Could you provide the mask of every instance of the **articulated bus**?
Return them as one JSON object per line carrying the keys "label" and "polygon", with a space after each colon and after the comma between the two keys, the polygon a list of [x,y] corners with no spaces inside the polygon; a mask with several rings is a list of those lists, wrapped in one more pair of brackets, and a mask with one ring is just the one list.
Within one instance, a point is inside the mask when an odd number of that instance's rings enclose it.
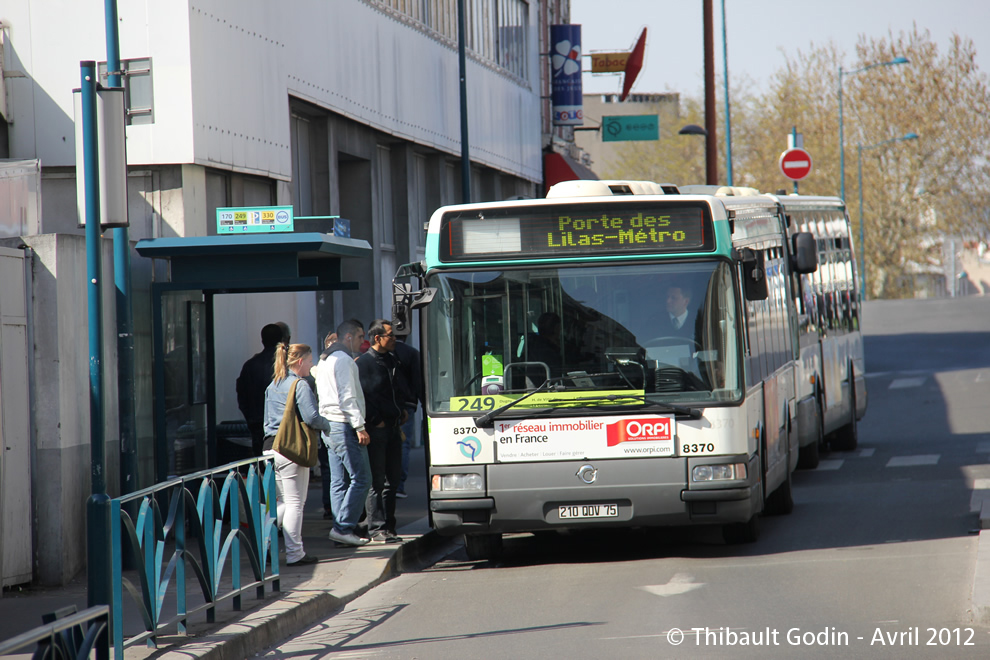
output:
{"label": "articulated bus", "polygon": [[805,197],[790,195],[777,198],[782,207],[789,232],[809,232],[816,237],[819,267],[815,273],[796,276],[792,289],[795,293],[795,306],[798,311],[801,352],[799,364],[804,401],[812,401],[801,413],[804,418],[803,429],[810,429],[803,440],[800,467],[816,468],[818,461],[818,449],[827,441],[832,450],[853,450],[858,444],[857,421],[865,415],[867,403],[863,341],[860,326],[861,305],[854,249],[844,202],[838,197]]}
{"label": "articulated bus", "polygon": [[498,553],[504,533],[626,526],[718,525],[730,544],[756,540],[759,514],[791,512],[791,475],[799,459],[798,380],[800,373],[795,283],[818,270],[815,236],[808,232],[788,232],[779,200],[766,196],[743,198],[678,194],[675,187],[613,186],[597,181],[558,183],[546,199],[472,204],[439,208],[429,222],[425,263],[402,266],[394,283],[394,329],[408,333],[412,309],[420,309],[426,405],[431,524],[443,535],[465,534],[468,556],[482,558]]}
{"label": "articulated bus", "polygon": [[804,274],[792,272],[791,291],[797,316],[797,344],[799,348],[796,379],[800,454],[798,467],[808,469],[818,467],[820,449],[853,450],[858,444],[857,421],[865,415],[867,404],[863,340],[860,328],[860,303],[854,246],[844,202],[840,198],[790,195],[763,195],[751,188],[704,186],[681,186],[679,192],[706,193],[723,197],[730,206],[748,205],[765,206],[768,199],[777,201],[784,216],[784,224],[789,237],[799,233],[810,233],[815,237],[819,266],[815,272]]}

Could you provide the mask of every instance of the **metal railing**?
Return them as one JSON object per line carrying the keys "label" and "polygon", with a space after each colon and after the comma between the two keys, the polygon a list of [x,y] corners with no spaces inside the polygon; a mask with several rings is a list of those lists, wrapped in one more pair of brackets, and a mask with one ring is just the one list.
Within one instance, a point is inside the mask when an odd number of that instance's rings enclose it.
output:
{"label": "metal railing", "polygon": [[[267,458],[254,458],[184,476],[110,501],[111,597],[111,629],[115,659],[123,660],[125,648],[146,640],[149,647],[157,648],[157,637],[163,629],[176,624],[180,635],[185,634],[188,616],[205,611],[207,623],[214,623],[216,604],[231,598],[234,610],[241,610],[241,594],[253,588],[258,599],[263,599],[265,583],[271,582],[273,591],[280,591],[279,573],[275,474],[273,462]],[[137,605],[144,631],[124,639],[124,587]],[[189,609],[186,583],[187,565],[195,576],[205,603]],[[241,564],[242,541],[254,580],[242,585]],[[170,618],[162,614],[166,597],[174,594],[175,613]],[[125,576],[125,560],[135,573],[132,580]],[[229,576],[229,588],[221,580]],[[137,512],[134,519],[128,511]]]}
{"label": "metal railing", "polygon": [[56,619],[52,622],[38,627],[0,643],[0,657],[25,654],[33,651],[33,658],[37,660],[75,659],[82,660],[90,657],[95,650],[97,660],[107,660],[109,656],[109,608],[105,605],[100,605]]}

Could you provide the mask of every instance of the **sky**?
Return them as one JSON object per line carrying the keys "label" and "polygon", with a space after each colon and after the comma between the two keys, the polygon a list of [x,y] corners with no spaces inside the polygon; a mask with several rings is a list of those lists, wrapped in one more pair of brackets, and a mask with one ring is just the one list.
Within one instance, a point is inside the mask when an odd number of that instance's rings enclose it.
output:
{"label": "sky", "polygon": [[[731,85],[740,76],[749,77],[757,91],[764,89],[772,74],[785,63],[784,53],[793,58],[800,52],[834,41],[844,56],[847,70],[862,64],[856,60],[855,47],[859,34],[875,38],[911,31],[915,22],[920,29],[928,29],[940,52],[946,51],[953,32],[973,40],[980,70],[990,76],[990,0],[724,0],[728,43],[728,65]],[[676,92],[701,97],[703,88],[703,21],[701,0],[571,0],[571,23],[582,24],[582,52],[630,50],[644,26],[648,28],[645,64],[632,93]],[[622,74],[583,74],[583,93],[620,93]],[[722,0],[713,0],[716,71],[717,80],[723,75]],[[585,60],[584,70],[590,70],[590,59]]]}

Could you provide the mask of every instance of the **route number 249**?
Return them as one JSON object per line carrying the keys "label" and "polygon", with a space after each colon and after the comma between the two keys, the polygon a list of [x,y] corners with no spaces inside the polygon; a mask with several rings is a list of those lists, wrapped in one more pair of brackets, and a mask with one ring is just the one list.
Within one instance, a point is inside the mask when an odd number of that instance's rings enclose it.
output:
{"label": "route number 249", "polygon": [[495,401],[494,397],[489,397],[469,398],[465,397],[458,401],[459,406],[456,411],[475,410],[473,411],[492,410],[495,406]]}

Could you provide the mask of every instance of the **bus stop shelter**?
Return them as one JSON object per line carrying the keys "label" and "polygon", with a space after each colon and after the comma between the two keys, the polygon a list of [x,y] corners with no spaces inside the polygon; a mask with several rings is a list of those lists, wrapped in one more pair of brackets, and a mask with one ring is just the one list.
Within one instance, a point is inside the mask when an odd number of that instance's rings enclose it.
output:
{"label": "bus stop shelter", "polygon": [[[172,473],[183,471],[181,447],[191,445],[197,457],[192,467],[203,468],[217,465],[217,422],[215,368],[214,296],[221,294],[244,293],[355,290],[359,283],[342,279],[341,259],[371,257],[373,248],[364,240],[316,232],[256,234],[144,239],[136,243],[136,251],[143,257],[168,260],[169,281],[151,283],[153,367],[154,442],[154,482],[164,481]],[[177,397],[173,381],[180,382],[187,382],[186,391]],[[176,415],[177,400],[188,419]],[[176,364],[180,365],[185,373],[176,377]],[[175,319],[184,313],[183,324]],[[174,359],[179,346],[182,355]]]}

